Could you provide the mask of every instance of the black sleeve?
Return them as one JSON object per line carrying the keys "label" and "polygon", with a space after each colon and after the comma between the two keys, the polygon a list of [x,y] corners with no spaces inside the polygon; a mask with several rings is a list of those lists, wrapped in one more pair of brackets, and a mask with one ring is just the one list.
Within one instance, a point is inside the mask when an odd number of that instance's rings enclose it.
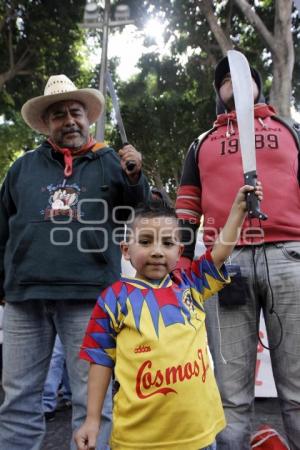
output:
{"label": "black sleeve", "polygon": [[124,172],[124,178],[125,182],[124,185],[123,200],[124,204],[134,207],[142,203],[147,204],[150,199],[150,189],[148,181],[143,173],[141,172],[138,182],[134,185],[130,184],[128,178]]}
{"label": "black sleeve", "polygon": [[180,186],[185,185],[193,185],[201,188],[201,185],[199,169],[196,162],[197,160],[198,151],[199,139],[196,139],[190,146],[186,155],[184,163],[183,170],[180,183]]}
{"label": "black sleeve", "polygon": [[180,219],[179,221],[181,229],[181,236],[182,242],[184,245],[184,250],[182,256],[186,257],[192,260],[193,260],[194,256],[195,249],[199,225],[191,222],[187,220]]}
{"label": "black sleeve", "polygon": [[4,296],[4,292],[3,288],[5,272],[4,263],[4,258],[5,250],[7,242],[9,235],[9,219],[15,210],[15,206],[11,198],[9,188],[9,176],[7,176],[2,185],[0,193],[0,301]]}

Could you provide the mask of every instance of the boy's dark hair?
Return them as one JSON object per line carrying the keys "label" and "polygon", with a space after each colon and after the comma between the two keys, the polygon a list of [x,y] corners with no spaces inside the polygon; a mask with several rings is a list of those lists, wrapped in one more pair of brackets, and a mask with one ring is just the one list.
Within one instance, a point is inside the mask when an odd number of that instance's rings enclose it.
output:
{"label": "boy's dark hair", "polygon": [[[127,225],[127,229],[132,230],[134,225],[135,221],[142,218],[149,219],[161,217],[165,217],[174,219],[179,225],[178,219],[174,208],[165,205],[159,200],[152,200],[145,205],[140,203],[133,211],[128,220]],[[128,239],[128,231],[126,234],[126,242]]]}
{"label": "boy's dark hair", "polygon": [[138,218],[145,218],[166,217],[173,217],[177,222],[177,218],[176,214],[175,209],[162,203],[160,200],[156,200],[152,199],[151,201],[146,204],[139,204],[134,210],[128,220],[129,224],[134,222]]}

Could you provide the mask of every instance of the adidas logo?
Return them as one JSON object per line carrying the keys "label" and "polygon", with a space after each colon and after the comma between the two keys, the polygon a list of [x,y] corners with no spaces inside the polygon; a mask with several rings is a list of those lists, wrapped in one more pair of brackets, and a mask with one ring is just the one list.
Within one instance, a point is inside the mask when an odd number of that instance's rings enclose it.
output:
{"label": "adidas logo", "polygon": [[141,345],[139,346],[134,349],[134,353],[140,353],[149,352],[151,351],[151,347],[148,345]]}

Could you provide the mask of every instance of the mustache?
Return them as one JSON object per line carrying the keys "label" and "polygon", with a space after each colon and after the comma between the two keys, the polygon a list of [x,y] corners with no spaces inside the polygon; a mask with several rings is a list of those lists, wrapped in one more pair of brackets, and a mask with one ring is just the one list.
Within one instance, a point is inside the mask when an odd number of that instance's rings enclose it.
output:
{"label": "mustache", "polygon": [[81,134],[81,130],[79,128],[75,127],[68,127],[70,128],[66,128],[62,130],[63,135],[71,133],[77,132]]}

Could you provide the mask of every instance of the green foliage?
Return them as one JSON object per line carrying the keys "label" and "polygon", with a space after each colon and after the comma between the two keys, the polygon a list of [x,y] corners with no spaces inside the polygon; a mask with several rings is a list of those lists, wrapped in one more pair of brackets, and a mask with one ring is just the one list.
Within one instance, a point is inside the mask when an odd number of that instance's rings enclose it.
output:
{"label": "green foliage", "polygon": [[[78,25],[82,18],[85,0],[68,0],[64,1],[56,0],[24,0],[17,2],[6,2],[2,8],[5,12],[5,18],[1,32],[0,59],[0,73],[2,74],[8,71],[11,67],[15,67],[15,73],[6,82],[4,88],[7,93],[12,96],[16,110],[20,109],[21,105],[29,98],[42,94],[46,82],[49,76],[53,74],[64,73],[75,81],[79,76],[81,70],[80,66],[81,62],[78,56],[78,50],[79,42],[83,43],[83,32],[79,29]],[[2,103],[0,113],[5,112],[5,104]],[[23,60],[23,64],[20,70],[18,65],[22,64]]]}
{"label": "green foliage", "polygon": [[[174,197],[180,177],[183,160],[190,143],[202,132],[211,127],[215,117],[215,94],[212,86],[214,67],[222,54],[203,12],[201,0],[127,0],[132,17],[141,29],[152,15],[168,22],[163,36],[170,51],[164,57],[154,52],[143,55],[139,61],[140,74],[126,83],[117,82],[116,86],[121,103],[121,110],[129,140],[143,153],[145,170],[153,184],[167,187]],[[85,0],[21,0],[17,2],[0,0],[0,77],[11,69],[12,63],[25,62],[0,88],[0,113],[6,120],[0,127],[0,134],[3,142],[0,155],[0,178],[17,153],[26,147],[33,147],[39,138],[23,122],[18,113],[23,103],[28,99],[42,94],[46,81],[51,74],[65,73],[80,87],[98,87],[99,65],[91,74],[88,68],[84,51],[85,34],[77,25],[82,21]],[[265,92],[269,91],[271,84],[272,61],[264,41],[247,21],[233,0],[212,2],[218,21],[226,35],[234,43],[235,47],[245,53],[251,63],[260,71],[265,82]],[[300,104],[300,54],[299,37],[300,33],[299,14],[295,11],[293,17],[293,32],[295,47],[294,93],[296,104]],[[273,32],[275,3],[270,0],[249,1],[269,30]],[[113,146],[120,149],[121,143],[117,130],[110,121],[111,105],[108,97],[107,106],[107,138]],[[110,68],[115,74],[118,61],[110,61]],[[123,0],[112,0],[112,14],[114,9]],[[153,38],[146,38],[148,47],[153,43]],[[99,37],[99,30],[91,33]]]}
{"label": "green foliage", "polygon": [[[121,105],[122,114],[129,140],[143,155],[144,169],[151,183],[160,188],[165,186],[174,198],[181,174],[181,169],[187,148],[199,133],[210,126],[214,108],[213,103],[207,93],[208,87],[211,83],[211,79],[199,76],[195,78],[194,68],[197,63],[193,60],[185,67],[174,57],[166,57],[160,60],[158,54],[152,53],[143,56],[140,61],[141,72],[131,82],[120,84],[118,91],[120,98],[124,99]],[[122,145],[115,130],[113,130],[110,136],[111,143],[118,148]]]}
{"label": "green foliage", "polygon": [[[134,80],[120,89],[120,95],[123,100],[123,113],[126,127],[131,140],[143,154],[147,173],[151,181],[156,184],[160,181],[174,193],[179,179],[184,156],[189,145],[200,133],[211,127],[215,117],[215,95],[213,87],[213,74],[215,65],[222,56],[222,52],[215,39],[204,14],[202,2],[198,0],[156,0],[132,1],[126,1],[142,25],[150,15],[167,20],[168,25],[164,35],[166,43],[171,49],[171,54],[163,59],[157,54],[152,54],[142,57],[140,61],[141,74]],[[218,22],[235,47],[246,55],[250,63],[258,69],[264,81],[264,92],[268,95],[271,86],[272,62],[270,54],[262,38],[245,18],[233,0],[212,3]],[[248,0],[271,33],[274,27],[275,3],[268,0],[260,1]],[[296,62],[295,69],[299,68],[300,54],[299,37],[300,33],[299,15],[295,13],[293,34],[295,40]],[[300,78],[297,70],[294,79],[294,92],[296,103],[300,101]]]}
{"label": "green foliage", "polygon": [[2,144],[0,156],[0,166],[1,174],[20,150],[25,147],[31,147],[33,133],[23,122],[18,113],[24,102],[33,97],[42,95],[47,81],[50,75],[64,73],[74,81],[79,87],[88,85],[91,75],[84,65],[84,58],[82,48],[85,40],[83,31],[79,28],[79,24],[82,20],[85,0],[30,0],[8,1],[0,0],[0,116],[4,118],[5,122],[0,129]]}
{"label": "green foliage", "polygon": [[23,152],[35,147],[40,141],[41,137],[32,132],[24,122],[20,114],[15,112],[12,110],[10,113],[11,120],[1,123],[0,126],[1,155],[0,160],[0,183],[2,182],[8,169],[15,159],[23,154]]}

